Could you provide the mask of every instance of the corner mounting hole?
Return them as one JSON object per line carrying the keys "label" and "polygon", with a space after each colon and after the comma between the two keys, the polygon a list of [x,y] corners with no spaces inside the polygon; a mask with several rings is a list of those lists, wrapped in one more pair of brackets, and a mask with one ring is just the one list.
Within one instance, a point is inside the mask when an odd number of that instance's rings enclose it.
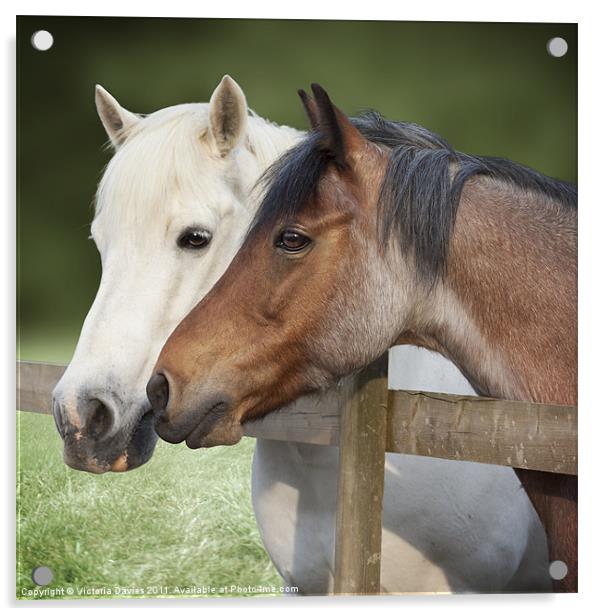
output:
{"label": "corner mounting hole", "polygon": [[39,586],[45,586],[51,583],[54,577],[52,570],[48,567],[44,566],[40,566],[35,568],[32,572],[32,579],[35,584]]}
{"label": "corner mounting hole", "polygon": [[51,33],[45,30],[39,30],[34,32],[31,38],[31,43],[34,48],[39,51],[46,51],[52,47],[54,41],[53,37]]}
{"label": "corner mounting hole", "polygon": [[567,54],[568,48],[568,44],[564,38],[558,37],[554,37],[548,41],[546,46],[548,54],[553,57],[558,58],[562,57]]}
{"label": "corner mounting hole", "polygon": [[568,568],[564,561],[556,560],[551,562],[549,566],[549,573],[551,578],[555,580],[561,580],[565,578],[568,572]]}

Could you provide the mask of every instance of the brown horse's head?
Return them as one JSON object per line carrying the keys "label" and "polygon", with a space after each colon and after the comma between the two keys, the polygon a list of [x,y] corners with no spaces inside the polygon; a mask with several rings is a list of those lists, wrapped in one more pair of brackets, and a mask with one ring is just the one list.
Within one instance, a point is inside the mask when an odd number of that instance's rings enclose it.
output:
{"label": "brown horse's head", "polygon": [[478,391],[489,395],[562,402],[570,401],[575,380],[575,344],[576,188],[506,160],[461,154],[429,130],[412,124],[388,122],[376,114],[350,119],[337,109],[320,86],[313,86],[314,100],[301,93],[314,132],[290,151],[265,176],[265,195],[243,246],[220,281],[173,332],[161,352],[146,391],[158,420],[156,430],[163,439],[196,447],[237,442],[243,421],[265,414],[308,392],[327,386],[376,359],[396,342],[418,344],[443,353],[457,364]]}
{"label": "brown horse's head", "polygon": [[395,340],[395,317],[382,307],[392,305],[391,288],[398,294],[406,292],[386,279],[397,268],[389,267],[378,245],[375,209],[389,150],[367,140],[346,116],[333,105],[324,90],[314,85],[315,101],[300,93],[314,130],[307,140],[291,150],[268,175],[264,199],[247,239],[224,276],[209,293],[176,328],[162,350],[146,392],[158,417],[157,430],[162,439],[172,442],[186,441],[190,448],[235,443],[241,438],[241,422],[267,413],[305,393],[327,386],[338,378],[360,368],[381,355]]}

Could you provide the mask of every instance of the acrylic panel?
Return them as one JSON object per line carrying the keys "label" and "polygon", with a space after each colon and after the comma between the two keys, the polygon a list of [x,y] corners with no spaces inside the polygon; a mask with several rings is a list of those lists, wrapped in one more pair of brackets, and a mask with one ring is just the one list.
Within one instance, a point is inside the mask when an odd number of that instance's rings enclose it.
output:
{"label": "acrylic panel", "polygon": [[[576,308],[577,24],[62,17],[17,17],[17,215],[18,221],[17,598],[30,600],[132,597],[230,597],[300,595],[501,592],[576,592]],[[371,364],[391,346],[387,366]]]}

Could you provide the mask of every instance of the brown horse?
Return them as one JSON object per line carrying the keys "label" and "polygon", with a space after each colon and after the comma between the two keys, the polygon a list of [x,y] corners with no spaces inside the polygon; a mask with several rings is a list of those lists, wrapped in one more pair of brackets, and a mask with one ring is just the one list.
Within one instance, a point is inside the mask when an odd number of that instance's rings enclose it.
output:
{"label": "brown horse", "polygon": [[[244,244],[224,276],[172,334],[162,350],[146,392],[157,415],[157,432],[163,439],[197,448],[239,441],[242,422],[266,414],[308,392],[332,385],[337,379],[367,365],[394,344],[411,343],[440,352],[459,367],[478,392],[488,396],[562,404],[576,404],[577,389],[576,366],[576,188],[506,160],[464,155],[426,129],[410,124],[388,122],[375,113],[351,120],[334,106],[323,89],[313,85],[314,100],[300,92],[314,131],[275,165],[265,177],[263,201]],[[521,470],[518,474],[548,532],[551,560],[564,560],[569,574],[555,586],[559,590],[577,590],[577,485],[574,477]]]}

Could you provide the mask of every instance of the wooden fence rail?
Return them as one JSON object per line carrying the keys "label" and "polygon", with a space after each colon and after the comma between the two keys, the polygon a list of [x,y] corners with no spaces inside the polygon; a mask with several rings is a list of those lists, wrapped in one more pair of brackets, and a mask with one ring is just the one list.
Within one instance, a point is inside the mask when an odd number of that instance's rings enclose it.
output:
{"label": "wooden fence rail", "polygon": [[[561,406],[439,393],[388,390],[384,357],[360,374],[342,381],[341,385],[322,394],[302,398],[286,408],[244,425],[244,434],[253,437],[325,445],[339,445],[340,454],[335,566],[335,592],[347,594],[375,593],[379,590],[382,497],[384,486],[384,451],[492,464],[573,475],[577,475],[577,407]],[[21,361],[17,365],[17,406],[19,410],[52,413],[51,392],[65,370],[63,365]]]}

